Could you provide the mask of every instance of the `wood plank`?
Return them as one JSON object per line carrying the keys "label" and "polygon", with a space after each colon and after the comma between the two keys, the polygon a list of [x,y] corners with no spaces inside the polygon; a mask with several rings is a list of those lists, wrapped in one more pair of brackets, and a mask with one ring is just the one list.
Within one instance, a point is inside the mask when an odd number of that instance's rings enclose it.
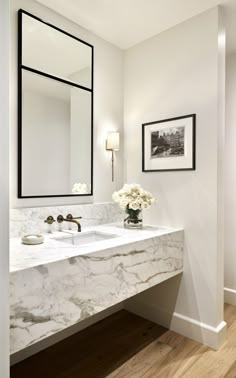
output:
{"label": "wood plank", "polygon": [[151,366],[157,363],[162,357],[162,356],[167,354],[173,349],[169,346],[159,342],[157,340],[138,353],[130,359],[120,367],[110,374],[109,373],[108,378],[131,378],[133,377],[138,378],[142,378],[145,372],[150,369]]}
{"label": "wood plank", "polygon": [[[164,357],[168,354],[185,340],[184,336],[178,334],[172,331],[167,331],[162,335],[153,343],[140,352],[111,374],[108,378],[121,378],[125,377],[130,378],[132,377],[139,378],[143,377],[146,372],[153,366],[159,366],[161,361]],[[157,373],[155,369],[155,376]]]}
{"label": "wood plank", "polygon": [[228,324],[226,341],[218,351],[214,351],[209,348],[176,333],[159,326],[138,316],[122,310],[76,334],[12,367],[11,372],[11,378],[124,378],[232,378],[236,378],[236,306],[225,305],[225,319]]}
{"label": "wood plank", "polygon": [[236,376],[236,360],[231,367],[227,372],[224,377],[225,378],[235,378]]}
{"label": "wood plank", "polygon": [[[209,349],[205,352],[197,362],[188,370],[188,374],[194,374],[200,376],[206,376],[210,378],[218,378],[224,377],[228,370],[230,366],[232,366],[236,359],[236,317],[235,319],[228,328],[227,337],[226,335],[226,340],[220,349],[216,351]],[[189,375],[183,375],[183,377],[187,377]]]}
{"label": "wood plank", "polygon": [[46,378],[50,377],[63,378],[94,377],[98,378],[106,376],[135,355],[141,350],[158,338],[166,329],[155,324],[138,316],[123,310],[70,337],[23,361],[11,368],[11,378],[16,378],[21,377],[28,378]]}
{"label": "wood plank", "polygon": [[182,343],[185,339],[185,337],[173,331],[167,330],[169,331],[165,332],[162,336],[160,336],[158,340],[162,343],[167,345],[174,349]]}
{"label": "wood plank", "polygon": [[142,377],[149,378],[153,377],[158,378],[163,378],[182,377],[184,373],[195,361],[199,359],[202,354],[206,351],[207,347],[186,338],[184,338],[183,342],[179,343],[179,345],[159,361],[158,364],[153,365]]}

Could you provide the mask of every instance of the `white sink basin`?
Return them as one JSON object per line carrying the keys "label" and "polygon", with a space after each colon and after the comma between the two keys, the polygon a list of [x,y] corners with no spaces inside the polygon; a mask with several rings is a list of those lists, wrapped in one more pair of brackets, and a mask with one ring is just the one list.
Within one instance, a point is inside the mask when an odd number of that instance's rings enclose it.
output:
{"label": "white sink basin", "polygon": [[118,237],[116,236],[118,235],[104,233],[96,231],[87,231],[89,232],[85,232],[71,235],[71,234],[66,236],[55,238],[55,240],[65,243],[73,245],[84,245],[92,243],[110,239]]}

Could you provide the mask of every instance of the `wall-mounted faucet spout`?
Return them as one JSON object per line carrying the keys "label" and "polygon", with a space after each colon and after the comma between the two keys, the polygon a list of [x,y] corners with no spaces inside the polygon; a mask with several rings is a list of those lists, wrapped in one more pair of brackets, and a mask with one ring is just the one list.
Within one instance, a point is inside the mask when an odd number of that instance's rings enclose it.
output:
{"label": "wall-mounted faucet spout", "polygon": [[74,223],[76,224],[78,228],[78,232],[81,232],[81,225],[79,219],[83,218],[81,217],[73,217],[72,214],[68,214],[65,219],[62,214],[57,217],[57,222],[60,223],[64,222],[62,221]]}

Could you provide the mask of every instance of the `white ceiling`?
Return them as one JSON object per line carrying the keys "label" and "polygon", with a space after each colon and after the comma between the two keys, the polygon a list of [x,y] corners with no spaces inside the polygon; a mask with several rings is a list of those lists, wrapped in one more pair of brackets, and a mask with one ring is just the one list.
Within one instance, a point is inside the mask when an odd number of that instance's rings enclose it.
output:
{"label": "white ceiling", "polygon": [[94,33],[102,38],[123,49],[126,49],[138,43],[178,24],[219,4],[224,4],[227,0],[36,0],[39,2],[72,20],[84,28]]}

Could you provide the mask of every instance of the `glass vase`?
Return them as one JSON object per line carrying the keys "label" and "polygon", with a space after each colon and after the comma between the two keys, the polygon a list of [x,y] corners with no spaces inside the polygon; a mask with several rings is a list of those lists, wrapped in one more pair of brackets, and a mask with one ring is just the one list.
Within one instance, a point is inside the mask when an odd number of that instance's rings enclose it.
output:
{"label": "glass vase", "polygon": [[124,228],[131,229],[142,229],[143,223],[142,215],[142,211],[141,209],[135,210],[130,209],[126,209],[125,214],[124,224]]}

